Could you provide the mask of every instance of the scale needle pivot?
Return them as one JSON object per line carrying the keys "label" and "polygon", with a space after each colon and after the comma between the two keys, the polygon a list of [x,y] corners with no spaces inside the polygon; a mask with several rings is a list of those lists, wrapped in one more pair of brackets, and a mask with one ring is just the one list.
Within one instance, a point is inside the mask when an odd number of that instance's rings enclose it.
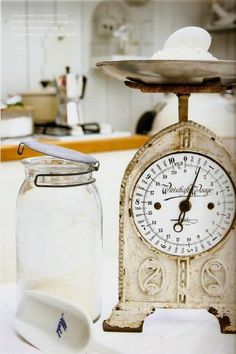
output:
{"label": "scale needle pivot", "polygon": [[173,228],[175,232],[181,232],[183,229],[183,223],[185,216],[186,212],[188,212],[191,208],[190,198],[191,198],[193,190],[195,186],[198,176],[200,172],[201,167],[199,167],[191,187],[189,191],[186,199],[180,202],[179,206],[180,210],[181,211],[179,215],[178,220],[174,225]]}

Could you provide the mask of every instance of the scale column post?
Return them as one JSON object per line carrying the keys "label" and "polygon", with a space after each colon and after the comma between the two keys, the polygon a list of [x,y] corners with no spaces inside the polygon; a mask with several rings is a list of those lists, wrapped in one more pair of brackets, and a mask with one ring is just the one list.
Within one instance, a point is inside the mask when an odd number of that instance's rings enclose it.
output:
{"label": "scale column post", "polygon": [[188,102],[190,95],[191,94],[183,93],[179,93],[177,94],[178,100],[178,112],[179,122],[187,122],[188,120]]}

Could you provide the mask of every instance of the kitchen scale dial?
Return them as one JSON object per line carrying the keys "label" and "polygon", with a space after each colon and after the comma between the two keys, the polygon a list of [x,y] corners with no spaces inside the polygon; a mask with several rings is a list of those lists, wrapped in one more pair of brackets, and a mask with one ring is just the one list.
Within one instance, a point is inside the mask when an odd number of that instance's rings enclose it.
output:
{"label": "kitchen scale dial", "polygon": [[206,309],[218,319],[222,333],[236,333],[236,317],[235,308],[236,288],[235,279],[236,275],[235,194],[236,163],[222,141],[213,132],[198,124],[188,120],[188,101],[191,93],[216,93],[225,92],[232,88],[231,83],[235,81],[235,61],[211,61],[145,60],[143,61],[122,61],[97,63],[104,71],[114,77],[123,79],[128,87],[139,90],[144,93],[176,93],[178,101],[179,122],[157,133],[138,150],[128,165],[121,183],[120,198],[119,241],[119,301],[112,311],[111,316],[103,322],[104,331],[140,332],[146,317],[159,308]]}
{"label": "kitchen scale dial", "polygon": [[211,249],[224,240],[234,220],[235,206],[235,196],[233,183],[225,170],[214,160],[201,154],[189,151],[168,154],[151,163],[139,176],[132,194],[131,209],[133,221],[141,237],[155,249],[173,256],[189,256],[198,254]]}

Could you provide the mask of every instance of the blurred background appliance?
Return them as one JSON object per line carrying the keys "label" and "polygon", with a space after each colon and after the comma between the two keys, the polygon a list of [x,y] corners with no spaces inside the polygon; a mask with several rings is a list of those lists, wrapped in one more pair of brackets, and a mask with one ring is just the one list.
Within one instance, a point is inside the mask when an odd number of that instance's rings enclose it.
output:
{"label": "blurred background appliance", "polygon": [[[236,108],[235,94],[223,94],[213,93],[208,95],[202,94],[192,94],[189,100],[189,119],[195,121],[200,124],[205,126],[219,136],[224,137],[234,137],[236,128],[235,114]],[[178,120],[178,114],[176,110],[178,102],[176,97],[172,94],[167,94],[164,98],[165,105],[158,113],[153,123],[150,133],[153,134],[165,128],[169,125],[176,123]]]}
{"label": "blurred background appliance", "polygon": [[166,104],[166,102],[164,101],[160,101],[162,102],[157,103],[155,107],[151,110],[146,111],[142,114],[138,120],[136,127],[136,133],[139,134],[144,135],[149,134],[152,128],[153,124],[155,118],[158,114],[164,107]]}
{"label": "blurred background appliance", "polygon": [[[231,93],[223,94],[214,93],[206,95],[204,94],[192,94],[190,98],[189,107],[189,119],[205,126],[223,139],[223,141],[227,143],[233,152],[236,152],[236,137],[235,139],[236,123],[235,117],[236,109],[235,93],[232,91]],[[170,125],[178,122],[178,117],[177,106],[178,104],[176,95],[171,94],[165,94],[160,102],[151,110],[144,112],[138,120],[136,127],[136,133],[153,135]]]}
{"label": "blurred background appliance", "polygon": [[24,105],[34,107],[33,120],[35,124],[44,124],[54,122],[56,118],[57,112],[57,99],[56,92],[55,88],[51,87],[47,87],[40,90],[23,92],[21,93],[22,101]]}
{"label": "blurred background appliance", "polygon": [[37,91],[30,91],[21,93],[23,105],[31,105],[34,109],[33,119],[34,123],[34,133],[39,134],[55,136],[80,136],[86,134],[100,133],[100,126],[97,122],[85,123],[82,108],[82,100],[84,97],[87,80],[87,76],[69,72],[71,71],[68,65],[65,69],[65,73],[57,75],[53,81],[41,81],[42,89]]}
{"label": "blurred background appliance", "polygon": [[5,139],[8,138],[24,137],[27,136],[32,135],[33,131],[33,108],[28,106],[23,107],[19,106],[13,106],[11,107],[6,107],[1,110],[1,128],[0,132],[1,132],[0,136]]}
{"label": "blurred background appliance", "polygon": [[72,127],[84,123],[84,120],[82,110],[81,101],[84,97],[85,89],[87,80],[86,76],[70,72],[70,69],[67,65],[66,69],[66,73],[58,75],[55,80],[56,84],[58,104],[58,109],[57,113],[56,122],[59,125]]}

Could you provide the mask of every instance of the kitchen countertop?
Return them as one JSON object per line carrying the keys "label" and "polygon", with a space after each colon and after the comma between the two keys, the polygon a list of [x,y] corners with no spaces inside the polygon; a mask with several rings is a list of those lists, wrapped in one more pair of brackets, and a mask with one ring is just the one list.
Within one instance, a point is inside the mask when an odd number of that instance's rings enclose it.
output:
{"label": "kitchen countertop", "polygon": [[[112,307],[117,303],[117,259],[111,259],[104,261],[103,274],[103,298],[102,315],[100,319],[94,326],[94,335],[97,340],[118,350],[123,354],[198,354],[235,354],[236,336],[231,334],[221,334],[217,320],[205,310],[174,310],[160,309],[146,319],[142,333],[128,333],[106,332],[102,331],[102,321],[110,315]],[[6,354],[36,354],[41,352],[17,336],[13,328],[14,316],[16,309],[16,287],[15,283],[0,285],[0,311],[1,315],[0,326],[0,352]],[[90,351],[85,354],[92,354]],[[103,354],[99,352],[95,354]]]}
{"label": "kitchen countertop", "polygon": [[[104,135],[104,137],[94,137],[90,140],[88,137],[80,139],[73,138],[62,140],[42,138],[37,139],[38,141],[50,144],[53,144],[76,150],[86,153],[92,153],[112,151],[136,149],[143,145],[147,141],[149,140],[149,136],[145,135],[133,135],[121,136],[117,135],[109,136]],[[17,144],[8,144],[2,144],[0,149],[1,153],[1,161],[8,161],[19,160],[23,157],[17,154]],[[25,149],[24,158],[38,156],[41,154],[28,149]]]}

